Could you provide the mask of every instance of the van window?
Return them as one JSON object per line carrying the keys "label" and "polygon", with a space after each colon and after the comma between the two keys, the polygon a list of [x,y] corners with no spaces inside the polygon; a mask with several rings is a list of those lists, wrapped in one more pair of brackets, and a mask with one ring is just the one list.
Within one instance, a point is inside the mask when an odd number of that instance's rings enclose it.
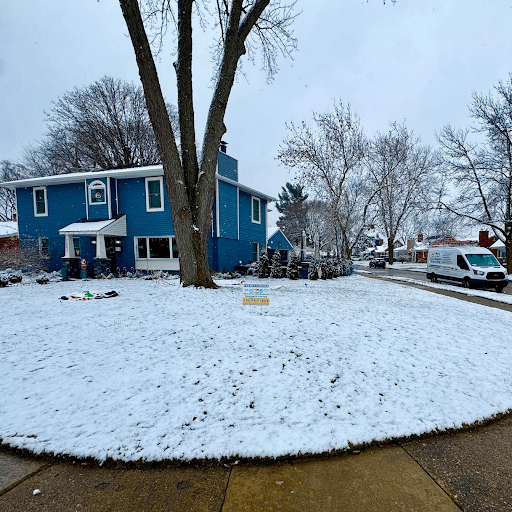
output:
{"label": "van window", "polygon": [[498,267],[499,263],[493,254],[467,254],[466,257],[472,266],[489,267]]}
{"label": "van window", "polygon": [[465,270],[469,270],[469,268],[467,264],[462,255],[457,255],[457,266],[460,268]]}

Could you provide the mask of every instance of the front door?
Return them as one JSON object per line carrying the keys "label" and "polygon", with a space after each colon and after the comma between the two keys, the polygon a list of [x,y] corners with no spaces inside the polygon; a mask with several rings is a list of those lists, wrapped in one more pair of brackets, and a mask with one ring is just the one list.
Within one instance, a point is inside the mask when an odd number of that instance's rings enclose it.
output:
{"label": "front door", "polygon": [[113,237],[105,237],[106,254],[110,261],[110,269],[112,273],[116,273],[117,271],[116,251],[115,238]]}

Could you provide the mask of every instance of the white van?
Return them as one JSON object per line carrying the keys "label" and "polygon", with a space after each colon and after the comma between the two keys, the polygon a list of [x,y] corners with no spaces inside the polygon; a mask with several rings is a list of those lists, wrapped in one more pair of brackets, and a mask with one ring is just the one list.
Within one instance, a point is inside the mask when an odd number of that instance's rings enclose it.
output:
{"label": "white van", "polygon": [[441,280],[457,282],[468,288],[492,288],[501,293],[508,283],[506,270],[497,260],[490,250],[480,247],[440,247],[429,249],[427,263],[427,278],[434,282]]}

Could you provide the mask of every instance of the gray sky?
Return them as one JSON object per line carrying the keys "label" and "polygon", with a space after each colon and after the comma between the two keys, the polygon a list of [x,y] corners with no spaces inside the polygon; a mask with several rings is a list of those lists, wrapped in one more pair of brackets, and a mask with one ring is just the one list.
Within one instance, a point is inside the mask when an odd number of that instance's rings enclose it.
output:
{"label": "gray sky", "polygon": [[[390,121],[404,121],[425,142],[435,144],[434,133],[446,123],[466,127],[470,122],[467,108],[473,92],[486,92],[511,72],[512,38],[510,31],[512,0],[398,0],[395,5],[377,0],[298,0],[297,8],[303,12],[293,25],[299,46],[293,60],[280,58],[280,71],[271,85],[267,84],[258,63],[244,65],[249,82],[242,78],[234,86],[226,117],[228,153],[239,160],[240,180],[247,185],[277,197],[282,185],[294,177],[275,160],[279,146],[286,134],[285,123],[311,119],[311,111],[325,112],[337,99],[349,104],[360,117],[367,136],[386,130]],[[114,0],[18,0],[14,2],[3,1],[0,10],[0,160],[21,158],[23,147],[40,139],[44,129],[44,110],[51,109],[51,102],[76,86],[86,86],[106,75],[139,83],[134,55],[118,2]],[[195,101],[198,136],[202,136],[205,118],[211,95],[209,50],[207,35],[197,32],[199,38],[194,50]],[[158,65],[161,83],[167,100],[176,104],[172,41],[168,41]]]}

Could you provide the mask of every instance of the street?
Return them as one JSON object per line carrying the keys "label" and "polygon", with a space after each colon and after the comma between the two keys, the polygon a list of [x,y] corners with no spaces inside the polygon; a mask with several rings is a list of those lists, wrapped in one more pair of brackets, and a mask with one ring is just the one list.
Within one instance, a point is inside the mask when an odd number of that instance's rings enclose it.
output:
{"label": "street", "polygon": [[[393,268],[386,267],[385,269],[373,268],[369,268],[367,262],[354,262],[354,265],[358,271],[368,271],[380,277],[392,276],[403,277],[423,281],[427,281],[426,274],[426,269],[422,271],[396,268],[401,263],[395,263]],[[503,290],[503,294],[512,295],[512,282]],[[439,283],[441,284],[454,286],[455,292],[460,286],[456,284],[452,284],[446,281]],[[411,263],[405,263],[404,266],[409,267]]]}

